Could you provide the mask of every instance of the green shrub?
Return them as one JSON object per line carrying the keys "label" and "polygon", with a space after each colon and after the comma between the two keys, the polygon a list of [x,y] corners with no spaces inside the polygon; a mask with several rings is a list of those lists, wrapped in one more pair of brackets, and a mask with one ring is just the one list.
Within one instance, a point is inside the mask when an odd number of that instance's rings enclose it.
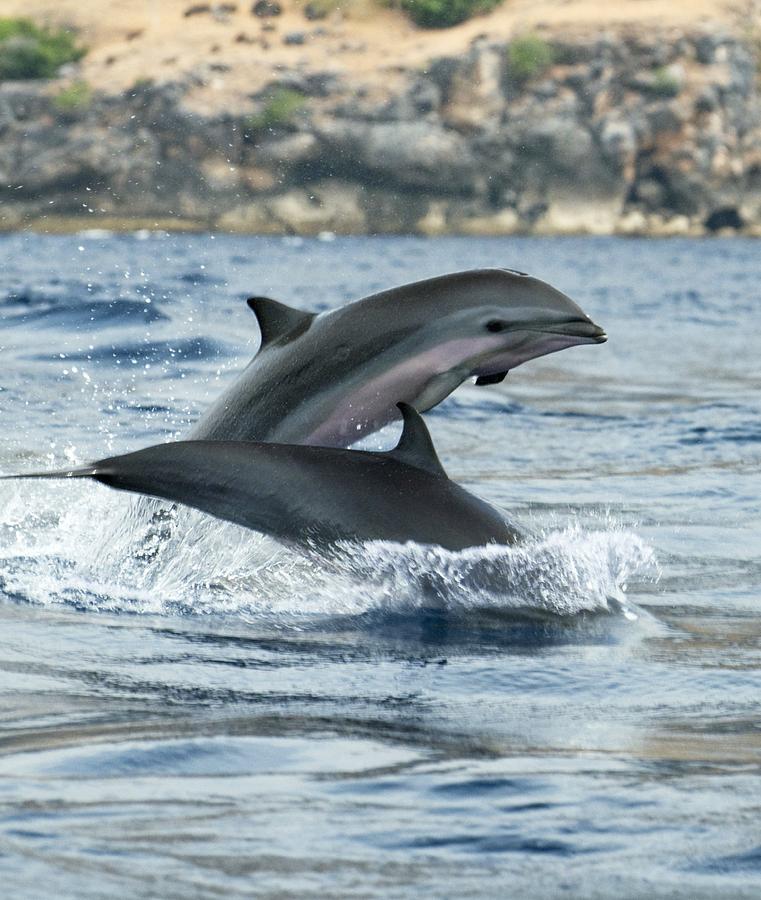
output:
{"label": "green shrub", "polygon": [[261,110],[248,118],[246,124],[249,129],[256,132],[291,126],[305,105],[306,99],[303,94],[291,88],[279,87],[271,93]]}
{"label": "green shrub", "polygon": [[508,47],[508,64],[510,73],[517,81],[526,81],[544,72],[553,62],[553,50],[549,43],[540,36],[535,34],[527,34],[513,40]]}
{"label": "green shrub", "polygon": [[92,98],[92,89],[85,81],[76,81],[59,92],[53,99],[55,105],[61,112],[71,112],[76,110],[83,109],[90,105]]}
{"label": "green shrub", "polygon": [[78,46],[74,36],[70,31],[37,26],[28,19],[18,18],[0,18],[0,80],[50,78],[55,76],[60,66],[80,59],[86,53],[85,49]]}
{"label": "green shrub", "polygon": [[660,67],[653,71],[652,83],[650,85],[649,92],[659,97],[668,98],[672,98],[678,95],[680,91],[680,82],[675,76],[664,67]]}
{"label": "green shrub", "polygon": [[426,28],[444,28],[456,25],[478,14],[489,12],[499,5],[503,0],[401,0],[401,7],[417,25]]}
{"label": "green shrub", "polygon": [[377,11],[377,6],[392,5],[398,5],[396,0],[392,4],[387,0],[384,4],[383,0],[299,0],[299,5],[307,18],[313,20],[320,20],[337,13],[344,19],[361,20],[372,17]]}

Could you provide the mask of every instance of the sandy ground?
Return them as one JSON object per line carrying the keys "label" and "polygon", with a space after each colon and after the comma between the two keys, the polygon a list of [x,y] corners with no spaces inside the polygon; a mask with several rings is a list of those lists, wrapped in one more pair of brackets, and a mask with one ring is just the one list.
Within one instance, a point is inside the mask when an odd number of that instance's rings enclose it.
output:
{"label": "sandy ground", "polygon": [[[463,52],[474,38],[481,35],[505,39],[516,33],[539,30],[566,33],[590,32],[622,26],[637,27],[645,30],[668,27],[742,27],[761,13],[761,0],[617,0],[606,3],[595,0],[508,0],[493,13],[445,30],[419,30],[402,13],[384,7],[379,0],[346,0],[321,21],[307,21],[303,11],[306,0],[281,0],[283,15],[263,20],[251,14],[252,0],[91,0],[1,0],[2,15],[28,16],[38,21],[75,26],[80,32],[82,40],[90,49],[78,76],[107,92],[125,90],[141,79],[174,80],[192,72],[203,82],[194,94],[200,106],[212,109],[230,103],[240,105],[284,68],[311,71],[333,71],[354,76],[357,82],[392,81],[399,68],[424,67],[429,59]],[[305,43],[296,46],[285,43],[286,36],[301,33]],[[193,6],[206,6],[206,11],[184,15]],[[220,7],[235,6],[234,11],[222,11]]]}

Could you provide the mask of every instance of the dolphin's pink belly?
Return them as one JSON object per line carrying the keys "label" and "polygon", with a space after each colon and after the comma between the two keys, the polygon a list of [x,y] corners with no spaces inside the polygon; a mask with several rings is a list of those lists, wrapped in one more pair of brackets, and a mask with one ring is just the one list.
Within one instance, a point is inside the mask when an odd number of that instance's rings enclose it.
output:
{"label": "dolphin's pink belly", "polygon": [[330,446],[346,446],[382,427],[398,417],[396,403],[404,401],[414,406],[432,380],[454,370],[452,385],[443,390],[442,399],[469,375],[466,369],[459,376],[455,371],[467,361],[499,345],[499,339],[490,336],[449,341],[401,361],[370,380],[361,383],[341,396],[329,416],[316,427],[307,440],[310,444]]}

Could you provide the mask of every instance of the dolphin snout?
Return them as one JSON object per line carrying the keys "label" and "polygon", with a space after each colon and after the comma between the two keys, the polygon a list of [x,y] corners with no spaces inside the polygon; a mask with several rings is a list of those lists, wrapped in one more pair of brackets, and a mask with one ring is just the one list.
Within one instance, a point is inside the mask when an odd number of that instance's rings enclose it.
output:
{"label": "dolphin snout", "polygon": [[590,323],[591,328],[591,332],[589,336],[597,343],[605,343],[608,338],[607,333],[599,326],[593,323]]}
{"label": "dolphin snout", "polygon": [[553,325],[550,330],[554,333],[585,339],[595,343],[603,343],[607,341],[607,334],[602,328],[590,320],[586,319],[575,319],[565,323]]}

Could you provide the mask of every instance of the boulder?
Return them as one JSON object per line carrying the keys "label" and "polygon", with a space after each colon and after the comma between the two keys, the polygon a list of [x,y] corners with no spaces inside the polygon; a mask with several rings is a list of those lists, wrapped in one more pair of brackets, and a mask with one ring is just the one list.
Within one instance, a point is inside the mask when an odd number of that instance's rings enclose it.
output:
{"label": "boulder", "polygon": [[53,113],[50,97],[35,84],[31,85],[21,82],[0,82],[0,128],[16,122],[38,122]]}
{"label": "boulder", "polygon": [[614,168],[603,156],[589,129],[577,119],[563,116],[531,117],[516,124],[511,134],[515,149],[515,167],[531,180],[543,184],[561,184],[568,183],[597,185],[601,182],[611,182],[616,176]]}
{"label": "boulder", "polygon": [[637,149],[637,140],[634,128],[630,121],[614,115],[604,118],[598,127],[598,140],[603,158],[610,166],[613,172],[620,173],[625,180],[630,181],[634,178],[635,172]]}
{"label": "boulder", "polygon": [[310,21],[316,21],[324,19],[327,17],[327,10],[323,5],[310,2],[305,5],[303,12],[306,19]]}
{"label": "boulder", "polygon": [[453,193],[466,193],[473,188],[476,165],[468,141],[458,133],[427,122],[371,123],[336,120],[322,121],[318,129],[318,136],[332,157],[331,161],[336,170],[346,171],[357,166],[384,182],[423,188],[434,188]]}
{"label": "boulder", "polygon": [[634,209],[627,212],[615,223],[615,233],[624,236],[645,236],[648,232],[648,223],[647,218],[642,211]]}
{"label": "boulder", "polygon": [[448,202],[440,200],[435,200],[430,202],[423,216],[415,223],[414,232],[430,237],[440,236],[449,232],[447,217]]}
{"label": "boulder", "polygon": [[361,200],[362,189],[357,185],[352,185],[330,180],[298,190],[292,190],[268,200],[266,206],[273,219],[280,223],[285,233],[308,234],[318,234],[324,231],[330,231],[338,233],[360,233],[366,230],[366,219]]}
{"label": "boulder", "polygon": [[241,184],[241,176],[237,166],[231,165],[229,161],[219,155],[200,160],[199,167],[201,175],[211,189],[217,191],[227,191],[234,190]]}
{"label": "boulder", "polygon": [[687,215],[678,215],[673,216],[654,214],[648,217],[648,235],[656,237],[666,237],[699,236],[704,233],[702,227],[698,224],[692,222]]}
{"label": "boulder", "polygon": [[68,129],[63,142],[57,128],[41,126],[26,128],[21,142],[19,159],[15,174],[18,183],[24,185],[24,192],[35,193],[43,191],[69,191],[105,182],[112,183],[117,190],[126,189],[137,173],[155,172],[157,141],[122,130],[79,124]]}
{"label": "boulder", "polygon": [[618,196],[582,194],[571,188],[552,191],[547,195],[547,210],[538,220],[534,228],[535,232],[541,234],[579,234],[602,235],[614,233],[623,209],[623,195]]}
{"label": "boulder", "polygon": [[237,205],[219,215],[214,224],[217,229],[234,233],[259,234],[279,234],[283,232],[282,224],[273,217],[262,200],[258,200]]}
{"label": "boulder", "polygon": [[525,230],[525,226],[516,210],[508,207],[496,211],[473,215],[465,215],[459,216],[455,214],[451,216],[451,230],[460,234],[474,236],[503,236],[515,234]]}
{"label": "boulder", "polygon": [[266,166],[281,167],[291,167],[315,161],[319,155],[319,142],[313,133],[300,132],[285,136],[275,140],[270,140],[258,145],[255,152],[256,161]]}
{"label": "boulder", "polygon": [[262,18],[267,18],[279,16],[282,12],[282,6],[275,0],[258,0],[251,6],[251,11],[252,15]]}
{"label": "boulder", "polygon": [[477,40],[452,74],[449,85],[447,102],[443,112],[443,117],[446,123],[460,129],[498,128],[505,102],[502,90],[505,66],[505,47],[491,45],[482,40]]}
{"label": "boulder", "polygon": [[249,165],[240,167],[240,175],[242,184],[253,193],[265,193],[270,192],[277,188],[279,182],[275,173],[270,169],[259,166],[252,166]]}

